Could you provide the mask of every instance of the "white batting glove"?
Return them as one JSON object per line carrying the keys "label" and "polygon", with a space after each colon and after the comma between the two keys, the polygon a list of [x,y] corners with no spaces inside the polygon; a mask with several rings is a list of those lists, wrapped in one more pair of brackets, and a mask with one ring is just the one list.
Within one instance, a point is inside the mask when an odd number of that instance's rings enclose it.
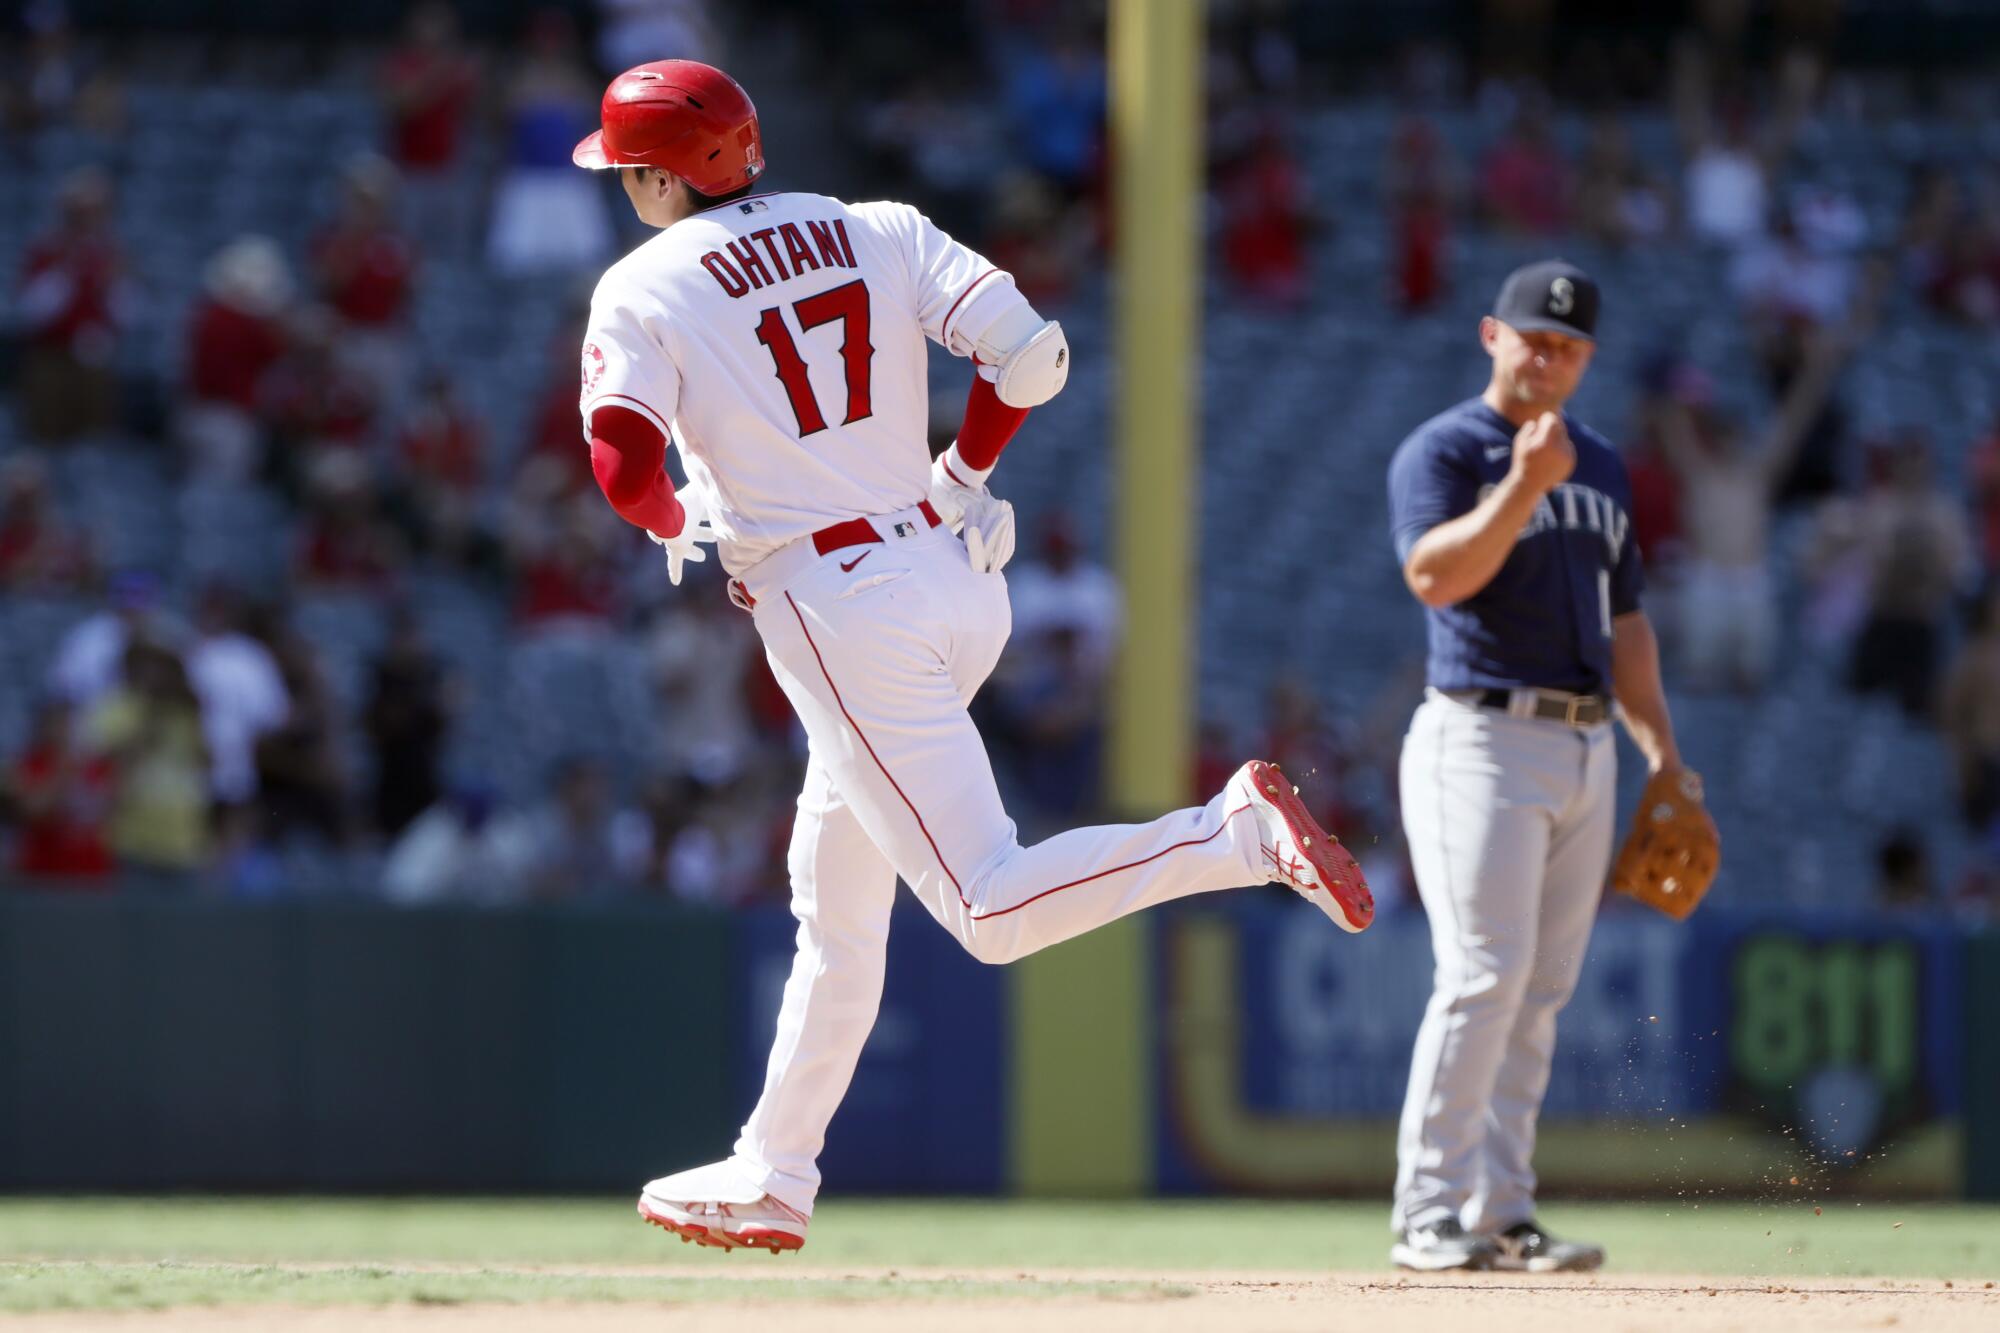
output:
{"label": "white batting glove", "polygon": [[973,569],[981,573],[997,573],[1008,561],[1015,550],[1015,524],[1012,504],[993,495],[984,484],[974,487],[963,485],[946,468],[949,451],[932,462],[929,502],[944,523],[964,537]]}
{"label": "white batting glove", "polygon": [[966,509],[972,500],[987,493],[985,487],[968,487],[955,480],[947,470],[945,460],[949,456],[948,452],[932,461],[928,499],[944,524],[957,533],[962,527]]}
{"label": "white batting glove", "polygon": [[966,506],[963,516],[963,535],[972,569],[979,573],[1000,573],[1015,551],[1016,538],[1014,509],[1010,502],[987,493],[980,493]]}
{"label": "white batting glove", "polygon": [[677,586],[682,582],[684,564],[704,562],[707,554],[699,544],[717,540],[718,535],[710,524],[711,502],[707,492],[691,484],[676,495],[683,508],[684,520],[681,532],[672,537],[662,537],[648,529],[647,537],[664,548],[667,556],[670,583]]}

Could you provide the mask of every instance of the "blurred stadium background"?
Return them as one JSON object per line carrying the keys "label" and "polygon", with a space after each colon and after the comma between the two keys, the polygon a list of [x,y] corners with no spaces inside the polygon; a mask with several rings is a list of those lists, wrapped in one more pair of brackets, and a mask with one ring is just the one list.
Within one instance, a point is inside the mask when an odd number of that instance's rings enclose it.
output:
{"label": "blurred stadium background", "polygon": [[[642,237],[606,183],[567,166],[609,71],[672,54],[727,67],[759,102],[775,186],[908,199],[1000,262],[1070,333],[1080,372],[1012,447],[999,483],[1021,514],[1013,647],[979,707],[1026,837],[1122,804],[1103,779],[1121,616],[1111,438],[1121,376],[1180,383],[1181,369],[1122,361],[1115,340],[1103,5],[1046,0],[602,0],[597,5],[34,1],[0,6],[0,833],[0,1189],[614,1190],[722,1153],[756,1086],[791,942],[781,862],[802,745],[711,564],[679,591],[593,488],[574,413],[581,308],[601,267]],[[1204,794],[1249,750],[1282,761],[1365,859],[1386,911],[1359,942],[1304,928],[1283,891],[1191,902],[1004,970],[981,970],[917,913],[897,921],[885,1010],[823,1164],[837,1192],[1387,1195],[1390,1134],[1428,975],[1428,946],[1399,841],[1393,757],[1421,682],[1421,615],[1400,585],[1384,526],[1383,469],[1410,427],[1484,382],[1473,324],[1512,265],[1559,251],[1600,277],[1606,330],[1577,410],[1627,450],[1683,749],[1706,774],[1728,856],[1711,904],[1682,929],[1609,901],[1562,1039],[1539,1164],[1553,1193],[2000,1197],[2000,932],[2000,601],[2000,9],[1950,0],[1716,0],[1647,6],[1583,0],[1209,0],[1198,423],[1195,751],[1177,788]],[[1252,573],[1222,553],[1249,526],[1283,563]],[[955,425],[963,375],[939,376],[938,445]]]}

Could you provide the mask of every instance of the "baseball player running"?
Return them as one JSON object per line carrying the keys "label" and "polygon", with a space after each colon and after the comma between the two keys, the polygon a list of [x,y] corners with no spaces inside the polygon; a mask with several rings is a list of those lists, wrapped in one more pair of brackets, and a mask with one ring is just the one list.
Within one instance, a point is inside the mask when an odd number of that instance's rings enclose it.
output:
{"label": "baseball player running", "polygon": [[[967,704],[995,664],[1011,625],[1002,567],[1013,550],[1013,510],[984,484],[1026,413],[1062,390],[1071,362],[1061,327],[1035,313],[1006,275],[906,205],[751,191],[764,166],[755,107],[723,72],[689,61],[662,61],[620,74],[602,98],[603,127],[576,147],[578,165],[615,170],[639,218],[661,232],[613,266],[596,287],[584,349],[581,407],[596,477],[614,509],[666,548],[670,580],[715,541],[736,603],[752,614],[774,672],[808,735],[809,758],[788,858],[798,944],[761,1095],[728,1160],[650,1182],[638,1202],[643,1217],[704,1246],[793,1250],[802,1246],[820,1182],[816,1159],[877,1013],[897,877],[976,959],[1005,963],[1150,905],[1205,891],[1273,881],[1287,883],[1351,933],[1370,923],[1374,905],[1354,859],[1318,827],[1274,765],[1248,762],[1210,803],[1143,824],[1079,829],[1024,848],[1005,812]],[[975,363],[959,438],[933,465],[927,450],[926,337]],[[690,479],[678,492],[661,465],[671,439]]]}
{"label": "baseball player running", "polygon": [[1655,634],[1640,604],[1642,570],[1630,526],[1630,486],[1621,459],[1603,438],[1562,412],[1592,359],[1599,289],[1576,267],[1551,260],[1511,273],[1478,331],[1493,368],[1486,391],[1423,423],[1396,450],[1388,479],[1393,541],[1410,591],[1428,608],[1428,688],[1407,735],[1399,769],[1404,825],[1435,952],[1434,991],[1417,1037],[1399,1135],[1392,1262],[1409,1269],[1586,1270],[1602,1264],[1602,1249],[1553,1237],[1534,1218],[1536,1120],[1549,1077],[1557,1013],[1573,991],[1606,878],[1614,824],[1614,708],[1655,773],[1682,770],[1660,678]]}

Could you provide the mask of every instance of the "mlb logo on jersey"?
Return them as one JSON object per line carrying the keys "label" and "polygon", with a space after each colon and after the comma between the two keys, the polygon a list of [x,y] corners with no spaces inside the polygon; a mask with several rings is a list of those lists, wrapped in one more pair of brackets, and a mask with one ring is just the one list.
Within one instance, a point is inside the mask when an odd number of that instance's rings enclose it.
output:
{"label": "mlb logo on jersey", "polygon": [[906,538],[914,535],[917,530],[914,524],[909,522],[898,522],[894,524],[895,535],[899,538]]}
{"label": "mlb logo on jersey", "polygon": [[739,203],[738,207],[740,212],[745,215],[749,215],[759,212],[768,211],[768,204],[762,200],[748,200]]}

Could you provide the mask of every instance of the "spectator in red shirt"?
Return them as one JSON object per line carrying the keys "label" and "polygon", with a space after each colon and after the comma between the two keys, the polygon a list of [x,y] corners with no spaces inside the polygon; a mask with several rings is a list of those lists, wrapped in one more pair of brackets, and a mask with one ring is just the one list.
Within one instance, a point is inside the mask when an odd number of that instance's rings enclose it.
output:
{"label": "spectator in red shirt", "polygon": [[67,887],[98,887],[107,880],[114,866],[102,829],[110,803],[113,774],[110,759],[83,753],[73,740],[70,709],[63,702],[44,703],[36,716],[30,742],[10,773],[13,802],[21,820],[12,865],[14,873],[27,879],[57,883]]}
{"label": "spectator in red shirt", "polygon": [[342,200],[338,216],[313,241],[312,259],[321,297],[345,324],[344,346],[356,368],[370,379],[378,399],[391,404],[400,403],[408,386],[409,347],[405,324],[415,265],[414,251],[394,222],[391,208],[396,182],[395,169],[378,156],[366,155],[350,163],[344,174]]}
{"label": "spectator in red shirt", "polygon": [[1220,783],[1226,783],[1236,767],[1234,757],[1241,748],[1224,725],[1212,719],[1202,721],[1198,726],[1195,738],[1195,752],[1192,765],[1192,779],[1189,792],[1206,793],[1219,789],[1219,782],[1213,780],[1220,774]]}
{"label": "spectator in red shirt", "polygon": [[1676,567],[1681,553],[1680,482],[1662,453],[1655,438],[1648,434],[1638,437],[1624,454],[1633,498],[1632,521],[1633,533],[1650,573]]}
{"label": "spectator in red shirt", "polygon": [[548,376],[514,483],[518,497],[534,503],[547,494],[596,496],[596,482],[591,466],[589,448],[579,432],[578,403],[581,370],[577,348],[580,332],[588,311],[589,292],[583,289],[558,323],[559,330],[548,351]]}
{"label": "spectator in red shirt", "polygon": [[322,299],[350,324],[364,328],[386,327],[401,322],[410,293],[414,259],[411,248],[394,223],[390,208],[396,186],[396,172],[386,161],[371,154],[353,160],[344,171],[340,210],[333,222],[319,233],[313,245],[313,261]]}
{"label": "spectator in red shirt", "polygon": [[485,447],[482,424],[458,402],[450,377],[435,368],[427,374],[399,440],[402,479],[422,543],[427,549],[459,561],[470,557],[480,538],[477,510]]}
{"label": "spectator in red shirt", "polygon": [[115,358],[134,300],[123,254],[111,227],[112,191],[109,178],[96,168],[80,168],[65,179],[59,194],[58,225],[26,250],[14,307],[25,344],[19,379],[24,424],[32,439],[56,444],[111,428],[117,421],[118,391]]}
{"label": "spectator in red shirt", "polygon": [[396,535],[381,514],[378,495],[368,461],[356,450],[324,450],[312,461],[307,515],[298,548],[297,573],[301,581],[312,585],[381,588],[401,565],[402,547]]}
{"label": "spectator in red shirt", "polygon": [[286,336],[282,320],[293,295],[292,278],[282,252],[271,239],[254,235],[237,238],[212,258],[205,274],[205,290],[190,319],[187,396],[179,411],[178,432],[196,471],[218,478],[244,480],[256,475],[261,457],[260,406],[268,375],[286,353]]}
{"label": "spectator in red shirt", "polygon": [[511,539],[518,573],[515,618],[525,627],[543,631],[608,632],[618,605],[619,588],[607,538],[609,533],[600,516],[608,512],[601,503],[592,503],[593,497],[580,495],[548,500],[539,514],[517,520]]}
{"label": "spectator in red shirt", "polygon": [[92,572],[91,549],[86,537],[57,512],[50,493],[46,466],[35,454],[23,454],[0,466],[0,588],[12,593],[48,592],[76,588],[88,582]]}
{"label": "spectator in red shirt", "polygon": [[1524,108],[1504,138],[1490,152],[1482,169],[1482,202],[1489,219],[1502,230],[1533,235],[1551,235],[1564,229],[1569,215],[1570,171],[1541,112]]}
{"label": "spectator in red shirt", "polygon": [[456,254],[468,246],[476,192],[463,189],[459,168],[463,159],[467,125],[480,89],[479,58],[463,44],[456,13],[450,5],[434,1],[414,6],[406,21],[403,40],[384,62],[380,86],[389,125],[389,156],[404,175],[406,216],[413,231],[439,250]]}
{"label": "spectator in red shirt", "polygon": [[459,403],[450,377],[435,368],[426,375],[418,399],[406,421],[400,444],[403,465],[408,475],[438,489],[466,496],[476,490],[481,478],[484,447],[483,433],[477,420]]}
{"label": "spectator in red shirt", "polygon": [[1657,571],[1671,580],[1683,553],[1680,479],[1663,451],[1661,433],[1664,422],[1687,405],[1709,403],[1713,388],[1706,374],[1671,352],[1660,352],[1642,368],[1635,424],[1623,453],[1632,489],[1632,530],[1650,577]]}
{"label": "spectator in red shirt", "polygon": [[262,414],[271,433],[274,459],[287,476],[295,479],[302,466],[327,446],[354,448],[369,442],[376,423],[378,403],[372,382],[352,365],[343,328],[331,312],[319,306],[298,310],[287,323],[287,353],[264,377]]}
{"label": "spectator in red shirt", "polygon": [[1933,307],[1942,313],[1970,325],[1988,327],[2000,322],[2000,227],[1988,219],[1962,221],[1949,233],[1925,295]]}
{"label": "spectator in red shirt", "polygon": [[1445,293],[1445,258],[1451,212],[1457,188],[1457,172],[1441,135],[1429,120],[1410,116],[1397,127],[1383,168],[1392,215],[1394,255],[1392,265],[1395,299],[1405,312],[1413,313],[1432,307]]}
{"label": "spectator in red shirt", "polygon": [[1223,210],[1222,255],[1242,294],[1253,300],[1291,308],[1304,304],[1311,281],[1304,240],[1313,223],[1303,173],[1275,128],[1267,125],[1260,131],[1250,152],[1224,179],[1220,193]]}

